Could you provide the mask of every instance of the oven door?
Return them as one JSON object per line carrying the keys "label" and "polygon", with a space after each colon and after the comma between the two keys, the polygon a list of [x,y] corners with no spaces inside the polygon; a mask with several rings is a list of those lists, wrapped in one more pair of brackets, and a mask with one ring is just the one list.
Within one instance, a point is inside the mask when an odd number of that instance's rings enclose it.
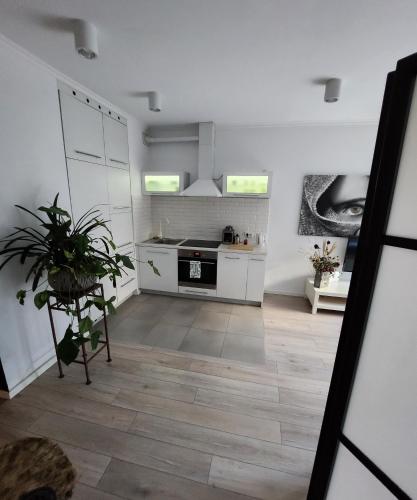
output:
{"label": "oven door", "polygon": [[[217,259],[201,257],[186,257],[178,256],[178,282],[179,286],[190,286],[199,288],[216,289],[217,275]],[[190,261],[197,261],[201,263],[201,276],[197,278],[190,276]]]}

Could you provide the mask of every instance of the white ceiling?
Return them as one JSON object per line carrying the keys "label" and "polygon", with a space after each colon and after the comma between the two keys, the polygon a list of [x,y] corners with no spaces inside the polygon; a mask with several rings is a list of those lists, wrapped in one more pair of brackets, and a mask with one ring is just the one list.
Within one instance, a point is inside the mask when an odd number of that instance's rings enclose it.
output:
{"label": "white ceiling", "polygon": [[[213,120],[218,124],[279,124],[291,122],[344,122],[377,121],[387,71],[394,69],[397,60],[417,50],[417,2],[413,0],[44,0],[0,0],[0,32],[66,74],[147,123],[166,124]],[[76,54],[69,21],[73,18],[84,18],[96,24],[99,30],[100,54],[98,60],[88,61]],[[323,103],[324,86],[318,82],[329,77],[343,77],[342,98],[337,104]],[[164,96],[163,112],[157,114],[147,111],[147,102],[134,94],[145,90],[159,90]]]}

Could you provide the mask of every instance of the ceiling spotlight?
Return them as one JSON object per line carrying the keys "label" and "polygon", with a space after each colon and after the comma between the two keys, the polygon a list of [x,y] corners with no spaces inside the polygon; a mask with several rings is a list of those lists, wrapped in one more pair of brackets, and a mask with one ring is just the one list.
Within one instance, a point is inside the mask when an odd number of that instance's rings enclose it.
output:
{"label": "ceiling spotlight", "polygon": [[158,92],[154,91],[150,91],[148,94],[149,104],[149,109],[150,111],[159,112],[161,111],[161,96]]}
{"label": "ceiling spotlight", "polygon": [[75,19],[74,22],[74,28],[75,46],[78,53],[84,57],[89,60],[94,59],[98,56],[98,43],[97,28],[91,23],[87,21],[80,19]]}
{"label": "ceiling spotlight", "polygon": [[329,79],[326,83],[325,90],[324,101],[328,103],[333,103],[338,101],[340,96],[341,83],[341,79],[337,78],[331,78],[333,79]]}

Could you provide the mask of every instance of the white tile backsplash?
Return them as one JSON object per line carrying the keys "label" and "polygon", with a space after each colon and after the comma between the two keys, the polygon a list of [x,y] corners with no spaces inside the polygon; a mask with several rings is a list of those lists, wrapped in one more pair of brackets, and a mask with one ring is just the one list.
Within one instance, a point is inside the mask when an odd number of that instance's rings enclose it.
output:
{"label": "white tile backsplash", "polygon": [[[248,231],[252,233],[260,232],[267,233],[269,206],[269,199],[223,198],[204,198],[151,196],[151,205],[152,230],[156,235],[159,231],[159,224],[162,220],[163,234],[168,237],[186,237],[206,239],[221,239],[222,231],[226,225],[232,225],[237,233],[241,234]],[[168,217],[169,224],[165,223]]]}

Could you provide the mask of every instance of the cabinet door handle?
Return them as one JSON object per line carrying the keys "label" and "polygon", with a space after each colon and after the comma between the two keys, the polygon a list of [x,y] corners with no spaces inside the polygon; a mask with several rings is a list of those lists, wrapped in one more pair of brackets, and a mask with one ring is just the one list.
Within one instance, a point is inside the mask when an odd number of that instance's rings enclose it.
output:
{"label": "cabinet door handle", "polygon": [[115,206],[112,208],[117,209],[126,209],[130,208],[130,204],[129,206]]}
{"label": "cabinet door handle", "polygon": [[249,260],[254,261],[258,261],[262,262],[266,261],[264,259],[250,258],[249,259]]}
{"label": "cabinet door handle", "polygon": [[147,253],[152,254],[158,254],[169,255],[169,252],[157,251],[149,251],[148,249]]}
{"label": "cabinet door handle", "polygon": [[91,157],[99,159],[102,158],[100,155],[98,155],[86,152],[79,150],[75,150],[74,149],[75,153],[80,154]]}
{"label": "cabinet door handle", "polygon": [[121,285],[121,288],[127,285],[133,281],[135,280],[135,278],[131,278],[131,279]]}
{"label": "cabinet door handle", "polygon": [[124,243],[120,245],[118,245],[118,248],[121,248],[128,245],[132,244],[132,241],[130,241],[125,243]]}
{"label": "cabinet door handle", "polygon": [[240,257],[235,257],[225,256],[226,259],[233,260],[240,260]]}
{"label": "cabinet door handle", "polygon": [[[213,262],[203,261],[198,261],[202,264],[212,265],[216,265],[218,263]],[[181,262],[190,263],[190,260],[180,259],[178,259],[178,262]]]}
{"label": "cabinet door handle", "polygon": [[125,165],[128,165],[128,163],[123,161],[112,158],[109,158],[110,161]]}

